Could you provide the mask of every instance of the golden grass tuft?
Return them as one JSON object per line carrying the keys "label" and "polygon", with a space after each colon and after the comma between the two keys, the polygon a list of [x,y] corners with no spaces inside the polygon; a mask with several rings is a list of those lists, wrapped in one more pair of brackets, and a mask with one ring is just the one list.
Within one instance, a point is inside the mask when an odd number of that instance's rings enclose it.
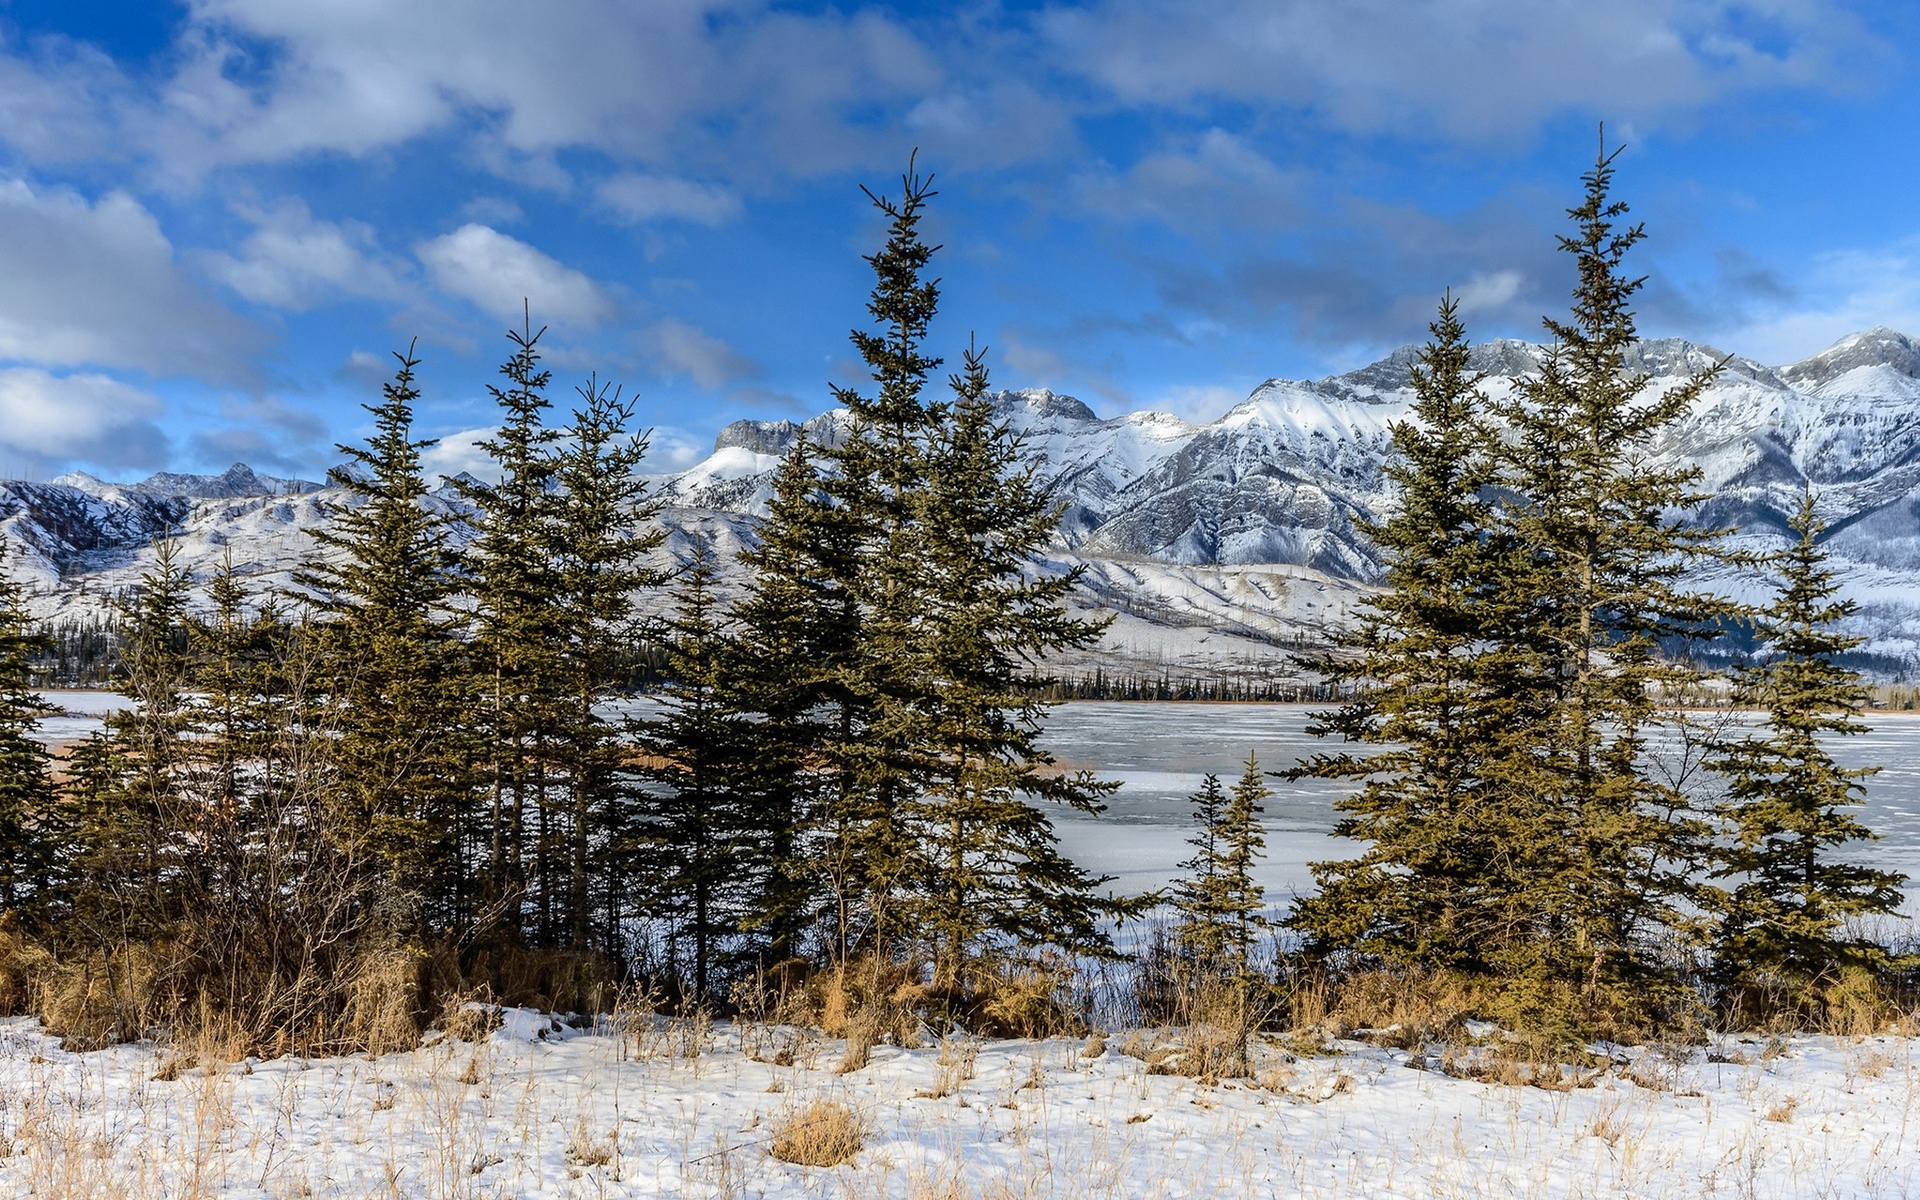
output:
{"label": "golden grass tuft", "polygon": [[791,1164],[814,1167],[834,1167],[851,1161],[863,1148],[868,1132],[865,1122],[847,1104],[831,1100],[816,1100],[807,1107],[784,1117],[775,1128],[768,1150],[771,1157]]}

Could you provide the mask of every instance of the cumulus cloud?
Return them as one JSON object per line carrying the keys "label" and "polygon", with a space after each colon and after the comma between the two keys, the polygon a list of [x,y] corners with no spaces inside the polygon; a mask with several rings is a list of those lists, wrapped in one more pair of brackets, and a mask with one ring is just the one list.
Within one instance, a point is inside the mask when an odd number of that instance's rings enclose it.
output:
{"label": "cumulus cloud", "polygon": [[441,291],[469,301],[494,317],[510,320],[521,318],[528,303],[538,319],[581,328],[595,327],[611,317],[616,307],[603,287],[588,276],[561,263],[532,246],[482,224],[470,223],[448,234],[420,243],[414,250]]}
{"label": "cumulus cloud", "polygon": [[68,189],[36,189],[23,180],[0,181],[0,358],[49,366],[93,365],[143,370],[160,374],[190,374],[220,382],[242,382],[251,375],[247,357],[264,345],[264,332],[210,299],[178,269],[173,247],[152,214],[133,197],[116,190],[93,202]]}
{"label": "cumulus cloud", "polygon": [[1568,111],[1629,119],[1692,109],[1755,90],[1780,86],[1843,89],[1856,85],[1862,65],[1884,55],[1857,18],[1840,4],[1810,0],[1755,5],[1727,0],[1400,0],[1185,0],[1149,5],[1117,0],[1095,0],[1050,10],[1040,22],[1066,63],[1128,106],[1181,107],[1209,98],[1300,107],[1339,128],[1366,133],[1434,133],[1477,140],[1530,132]]}
{"label": "cumulus cloud", "polygon": [[667,373],[691,377],[699,387],[709,390],[717,389],[732,381],[756,377],[760,374],[760,367],[723,341],[681,321],[669,319],[658,322],[641,334],[641,347]]}
{"label": "cumulus cloud", "polygon": [[496,482],[500,479],[500,466],[478,443],[496,437],[499,431],[497,427],[482,427],[455,431],[440,436],[436,444],[422,453],[421,462],[426,479],[436,480],[441,476],[455,476],[464,472],[484,480]]}
{"label": "cumulus cloud", "polygon": [[36,367],[0,368],[0,445],[9,456],[42,462],[81,461],[109,468],[153,468],[165,463],[168,441],[153,420],[163,412],[163,403],[152,394],[109,377],[92,373],[58,375]]}
{"label": "cumulus cloud", "polygon": [[260,208],[242,208],[239,212],[253,222],[255,229],[241,242],[238,255],[212,254],[206,257],[207,271],[247,299],[264,305],[299,310],[342,296],[396,298],[406,291],[395,264],[379,249],[372,227],[360,222],[332,222],[316,220],[304,202],[294,197]]}
{"label": "cumulus cloud", "polygon": [[318,151],[363,155],[472,120],[505,153],[534,156],[578,146],[657,163],[680,151],[727,163],[726,146],[744,138],[759,151],[740,165],[769,164],[805,171],[838,169],[880,143],[852,114],[888,97],[910,97],[944,76],[936,60],[904,26],[876,12],[792,14],[753,0],[671,0],[635,5],[622,0],[574,0],[543,5],[535,21],[513,0],[456,0],[439,4],[315,4],[289,0],[196,0],[179,51],[180,65],[162,89],[157,144],[174,169],[188,176],[222,164],[285,161]]}
{"label": "cumulus cloud", "polygon": [[603,182],[596,191],[603,205],[624,219],[637,222],[666,218],[689,220],[716,227],[737,216],[744,210],[739,197],[729,189],[676,177],[636,172],[623,172]]}

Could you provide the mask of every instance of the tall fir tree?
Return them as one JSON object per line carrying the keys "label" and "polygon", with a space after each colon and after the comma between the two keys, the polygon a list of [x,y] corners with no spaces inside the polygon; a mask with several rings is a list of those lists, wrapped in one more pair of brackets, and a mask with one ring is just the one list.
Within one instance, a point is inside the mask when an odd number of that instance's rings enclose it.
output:
{"label": "tall fir tree", "polygon": [[1496,474],[1491,454],[1495,439],[1456,303],[1449,294],[1410,373],[1414,399],[1408,419],[1394,424],[1386,476],[1396,500],[1387,518],[1363,527],[1387,559],[1386,588],[1368,599],[1354,631],[1339,640],[1340,654],[1317,663],[1332,685],[1353,694],[1347,705],[1318,715],[1312,731],[1375,749],[1313,756],[1291,774],[1356,781],[1358,789],[1338,801],[1335,834],[1368,844],[1355,859],[1313,864],[1318,893],[1302,900],[1289,920],[1323,952],[1356,955],[1363,961],[1427,967],[1484,967],[1488,942],[1502,927],[1498,814],[1513,810],[1512,787],[1497,764],[1524,756],[1541,700],[1530,685],[1529,654],[1512,643],[1518,611],[1505,581],[1519,564],[1513,539],[1500,534],[1489,497]]}
{"label": "tall fir tree", "polygon": [[693,1004],[709,1003],[720,957],[749,919],[752,902],[763,890],[754,877],[763,862],[755,852],[756,720],[736,696],[730,628],[713,589],[714,565],[711,550],[699,546],[674,587],[673,612],[665,624],[660,715],[640,725],[639,745],[653,762],[647,772],[651,785],[642,823],[652,864],[653,911],[667,920],[673,941],[686,948],[687,967],[680,977]]}
{"label": "tall fir tree", "polygon": [[925,432],[913,447],[923,464],[907,505],[903,550],[894,565],[915,597],[896,666],[920,693],[893,711],[892,719],[922,770],[898,808],[914,857],[900,908],[928,944],[936,988],[965,993],[976,962],[990,969],[1010,954],[1048,945],[1073,952],[1106,950],[1109,942],[1101,921],[1130,909],[1095,893],[1107,879],[1092,877],[1060,852],[1044,803],[1096,814],[1113,788],[1086,771],[1060,772],[1039,745],[1044,705],[1037,665],[1049,654],[1093,645],[1106,623],[1074,616],[1066,605],[1081,572],[1030,572],[1038,552],[1057,527],[1061,509],[1020,462],[1020,442],[993,407],[983,356],[969,346],[961,373],[950,378],[953,401],[930,409]]}
{"label": "tall fir tree", "polygon": [[51,761],[47,749],[31,735],[40,720],[58,710],[32,689],[33,659],[51,650],[47,639],[35,632],[22,587],[9,570],[12,547],[0,537],[0,911],[15,912],[51,896],[62,862],[63,818],[51,776]]}
{"label": "tall fir tree", "polygon": [[567,833],[557,865],[564,864],[563,887],[555,887],[567,919],[551,935],[576,951],[598,949],[617,959],[624,953],[621,932],[626,923],[625,874],[632,867],[631,791],[622,726],[597,711],[604,700],[627,683],[634,667],[632,647],[640,638],[637,597],[660,586],[664,576],[648,557],[665,542],[665,532],[655,520],[662,506],[639,471],[648,450],[648,436],[632,429],[634,405],[615,388],[592,377],[583,385],[552,466],[559,496],[546,550],[557,569],[554,616],[558,626],[562,709],[557,749],[566,769]]}
{"label": "tall fir tree", "polygon": [[487,920],[500,926],[495,935],[516,938],[522,933],[521,904],[529,889],[551,909],[554,889],[550,877],[530,881],[526,856],[529,830],[545,830],[548,810],[565,794],[551,764],[564,701],[556,596],[558,588],[549,530],[557,514],[552,447],[560,433],[545,424],[551,373],[541,367],[538,343],[545,330],[533,331],[529,314],[521,329],[507,331],[514,350],[500,369],[508,384],[487,387],[502,417],[498,431],[478,444],[499,466],[497,483],[465,477],[455,480],[459,493],[475,506],[476,534],[464,553],[465,586],[475,600],[472,641],[477,690],[483,698],[475,731],[485,747],[478,756],[489,795]]}
{"label": "tall fir tree", "polygon": [[1688,524],[1680,514],[1697,505],[1697,469],[1663,464],[1653,457],[1654,442],[1702,393],[1719,370],[1717,363],[1654,395],[1644,395],[1647,377],[1627,362],[1637,337],[1631,302],[1644,280],[1623,273],[1625,255],[1644,237],[1643,226],[1622,224],[1628,206],[1611,196],[1616,156],[1602,149],[1571,218],[1576,232],[1559,240],[1580,273],[1569,319],[1544,321],[1554,341],[1538,374],[1522,379],[1501,411],[1509,432],[1499,443],[1500,483],[1512,498],[1499,512],[1502,528],[1526,553],[1525,568],[1503,574],[1500,587],[1525,616],[1512,638],[1517,686],[1547,702],[1522,728],[1525,740],[1497,768],[1508,807],[1493,841],[1512,856],[1507,895],[1515,935],[1493,951],[1493,965],[1536,999],[1573,1020],[1602,1009],[1649,1014],[1678,992],[1651,942],[1664,932],[1688,930],[1710,832],[1689,797],[1651,773],[1646,754],[1650,732],[1685,721],[1661,697],[1699,681],[1700,670],[1670,648],[1707,635],[1732,606],[1686,590],[1684,576],[1716,553],[1721,531]]}
{"label": "tall fir tree", "polygon": [[753,823],[767,864],[763,891],[750,922],[775,963],[800,954],[806,929],[823,920],[830,952],[843,960],[848,955],[852,893],[843,855],[849,847],[841,821],[849,806],[842,802],[847,780],[828,766],[827,746],[852,739],[856,709],[840,685],[859,651],[859,611],[851,581],[856,559],[857,526],[844,510],[831,502],[814,450],[803,435],[775,470],[767,510],[740,558],[750,577],[734,610],[730,673],[739,702],[754,715],[757,813]]}
{"label": "tall fir tree", "polygon": [[904,669],[914,646],[917,600],[909,506],[924,477],[924,438],[934,415],[923,394],[929,376],[941,363],[923,348],[939,299],[939,282],[923,276],[936,249],[922,241],[919,231],[933,183],[910,163],[899,199],[866,193],[889,223],[885,245],[866,259],[875,277],[868,308],[876,329],[856,329],[850,334],[876,388],[871,398],[855,387],[835,386],[834,395],[850,415],[845,438],[824,452],[831,467],[820,494],[849,528],[840,582],[854,619],[838,631],[851,639],[834,657],[825,695],[832,709],[820,750],[831,782],[825,794],[825,874],[835,891],[835,943],[843,960],[859,948],[894,956],[913,935],[909,917],[897,901],[911,864],[913,847],[899,810],[925,767],[910,732],[921,683]]}
{"label": "tall fir tree", "polygon": [[416,359],[408,348],[378,405],[367,405],[375,430],[365,446],[340,446],[351,462],[328,473],[331,482],[353,498],[335,513],[332,527],[314,531],[318,551],[294,578],[314,594],[327,656],[335,769],[339,778],[337,827],[348,841],[368,846],[374,875],[368,882],[376,920],[395,939],[420,943],[457,939],[467,934],[473,905],[468,870],[476,821],[473,775],[464,731],[469,711],[465,655],[450,607],[457,585],[457,557],[446,536],[449,517],[430,508],[420,455],[435,442],[413,437]]}
{"label": "tall fir tree", "polygon": [[1713,766],[1727,781],[1721,812],[1732,832],[1715,875],[1732,883],[1724,898],[1714,966],[1719,980],[1736,990],[1775,988],[1794,1005],[1804,1005],[1848,967],[1885,965],[1886,948],[1844,932],[1846,918],[1898,911],[1905,876],[1846,861],[1835,852],[1875,836],[1852,811],[1862,802],[1862,784],[1876,769],[1841,767],[1826,740],[1866,733],[1859,715],[1869,696],[1859,674],[1839,660],[1863,641],[1835,628],[1858,609],[1843,597],[1819,538],[1825,527],[1817,515],[1815,497],[1808,491],[1790,522],[1795,541],[1776,561],[1777,593],[1756,622],[1764,657],[1737,673],[1734,701],[1766,712],[1765,728],[1728,744]]}

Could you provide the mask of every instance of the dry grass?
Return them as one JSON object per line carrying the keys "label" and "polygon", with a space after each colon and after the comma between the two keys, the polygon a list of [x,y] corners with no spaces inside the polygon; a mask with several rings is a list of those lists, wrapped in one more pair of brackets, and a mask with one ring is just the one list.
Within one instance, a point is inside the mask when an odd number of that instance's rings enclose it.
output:
{"label": "dry grass", "polygon": [[838,1101],[821,1099],[813,1102],[805,1108],[788,1114],[776,1124],[768,1149],[769,1155],[783,1162],[812,1167],[835,1167],[851,1161],[861,1150],[868,1135],[867,1124],[851,1107]]}

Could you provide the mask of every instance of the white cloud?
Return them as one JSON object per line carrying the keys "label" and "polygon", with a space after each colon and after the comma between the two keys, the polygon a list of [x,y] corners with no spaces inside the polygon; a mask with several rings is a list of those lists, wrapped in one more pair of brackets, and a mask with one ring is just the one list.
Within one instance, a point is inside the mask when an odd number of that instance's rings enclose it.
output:
{"label": "white cloud", "polygon": [[0,368],[0,446],[13,454],[49,463],[77,460],[108,467],[155,467],[165,461],[167,440],[153,421],[165,408],[158,397],[110,377],[91,373],[57,375],[35,367]]}
{"label": "white cloud", "polygon": [[1217,419],[1247,398],[1248,390],[1216,385],[1182,385],[1170,388],[1154,397],[1144,407],[1149,410],[1168,412],[1194,423],[1209,423]]}
{"label": "white cloud", "polygon": [[207,256],[208,271],[249,301],[298,311],[339,295],[399,298],[406,290],[394,266],[380,250],[371,227],[359,222],[334,223],[314,219],[303,200],[285,199],[264,208],[240,210],[256,227],[241,244],[238,255],[216,254]]}
{"label": "white cloud", "polygon": [[[455,0],[432,4],[282,0],[193,0],[176,71],[163,85],[153,139],[162,156],[183,180],[222,164],[283,161],[320,151],[362,156],[470,120],[483,124],[480,141],[528,158],[568,147],[590,147],[639,162],[666,162],[689,150],[710,161],[805,170],[838,169],[888,142],[848,116],[886,98],[913,96],[943,79],[934,59],[903,26],[877,13],[786,13],[761,0],[568,0],[542,5],[534,17],[516,0]],[[755,155],[731,159],[725,148],[743,139],[756,145]]]}
{"label": "white cloud", "polygon": [[496,482],[501,478],[498,463],[477,443],[494,438],[500,432],[495,426],[457,431],[441,435],[437,443],[422,454],[421,465],[426,478],[434,482],[441,476],[454,476],[464,472],[484,480]]}
{"label": "white cloud", "polygon": [[599,283],[525,243],[481,224],[467,224],[447,235],[419,243],[415,251],[441,291],[470,301],[496,318],[515,320],[523,316],[523,302],[530,304],[536,322],[552,322],[575,327],[595,327],[612,316],[616,305]]}
{"label": "white cloud", "polygon": [[669,319],[657,323],[641,334],[641,347],[668,373],[690,376],[699,387],[710,390],[717,389],[734,380],[754,377],[761,373],[758,365],[735,350],[724,341],[683,322]]}
{"label": "white cloud", "polygon": [[1462,315],[1492,310],[1501,310],[1520,296],[1526,281],[1521,271],[1508,269],[1490,273],[1476,272],[1453,293]]}
{"label": "white cloud", "polygon": [[1145,5],[1118,0],[1052,9],[1041,22],[1064,61],[1130,105],[1183,107],[1206,97],[1298,106],[1341,128],[1365,132],[1433,131],[1476,140],[1532,131],[1559,113],[1580,112],[1620,119],[1682,111],[1760,88],[1813,86],[1838,90],[1857,85],[1861,64],[1885,55],[1854,15],[1826,0],[1755,4],[1723,0],[1434,0],[1185,0]]}
{"label": "white cloud", "polygon": [[1855,248],[1818,257],[1805,273],[1794,304],[1777,304],[1751,319],[1721,330],[1703,331],[1698,335],[1762,362],[1785,365],[1821,351],[1847,335],[1883,325],[1911,335],[1920,335],[1920,238],[1907,238],[1877,248]]}
{"label": "white cloud", "polygon": [[126,193],[112,192],[92,203],[69,190],[38,190],[21,180],[0,182],[0,358],[49,366],[101,365],[233,382],[250,376],[248,356],[265,342],[263,332],[213,301],[179,271],[172,246],[151,213]]}
{"label": "white cloud", "polygon": [[635,172],[623,172],[604,181],[596,191],[603,205],[629,221],[645,221],[663,218],[684,219],[715,227],[740,215],[743,207],[738,196],[726,188],[675,177]]}

